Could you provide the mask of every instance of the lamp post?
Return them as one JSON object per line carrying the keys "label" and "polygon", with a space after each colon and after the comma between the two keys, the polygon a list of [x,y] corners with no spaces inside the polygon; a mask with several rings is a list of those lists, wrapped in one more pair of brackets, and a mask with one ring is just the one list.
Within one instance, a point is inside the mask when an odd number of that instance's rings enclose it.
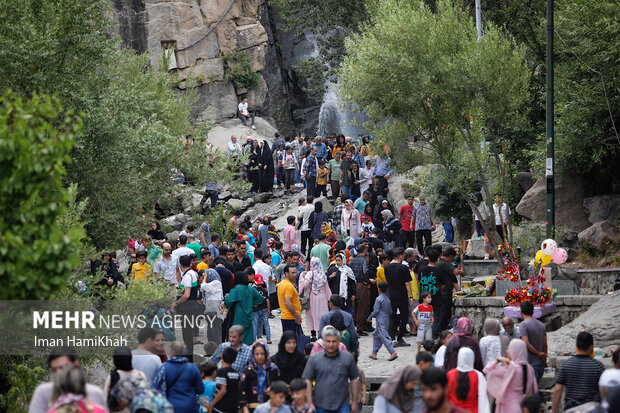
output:
{"label": "lamp post", "polygon": [[555,201],[554,160],[554,76],[553,35],[554,29],[553,22],[554,18],[553,13],[553,0],[547,0],[547,45],[546,52],[547,56],[546,61],[546,147],[547,150],[546,163],[546,235],[548,239],[554,236],[555,223]]}

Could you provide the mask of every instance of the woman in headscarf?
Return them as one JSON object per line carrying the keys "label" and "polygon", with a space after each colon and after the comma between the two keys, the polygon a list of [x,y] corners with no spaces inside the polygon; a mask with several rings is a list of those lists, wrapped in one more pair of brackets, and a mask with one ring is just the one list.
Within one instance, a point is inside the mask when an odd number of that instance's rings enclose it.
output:
{"label": "woman in headscarf", "polygon": [[352,270],[349,266],[345,264],[345,256],[344,252],[341,252],[336,255],[334,264],[331,265],[327,271],[328,281],[332,294],[337,294],[346,301],[344,310],[352,314],[353,310],[352,298],[356,290],[356,280]]}
{"label": "woman in headscarf", "polygon": [[249,158],[249,162],[248,166],[249,170],[249,180],[252,184],[250,192],[258,192],[260,185],[260,169],[259,165],[261,162],[261,149],[259,145],[258,140],[253,140],[251,143],[251,148]]}
{"label": "woman in headscarf", "polygon": [[484,376],[481,372],[474,368],[474,352],[469,347],[462,347],[458,353],[458,363],[456,368],[447,371],[448,385],[449,388],[448,399],[454,406],[473,413],[490,413],[490,406],[487,394],[487,389],[486,380]]}
{"label": "woman in headscarf", "polygon": [[273,153],[267,141],[265,139],[262,144],[260,167],[261,174],[260,175],[260,188],[261,192],[272,192],[273,189],[275,169],[274,168]]}
{"label": "woman in headscarf", "polygon": [[174,407],[160,392],[155,389],[147,379],[138,377],[131,377],[121,380],[113,387],[108,398],[108,405],[112,412],[119,408],[124,408],[128,411],[135,412],[166,413],[174,413]]}
{"label": "woman in headscarf", "polygon": [[456,368],[458,361],[458,353],[461,348],[467,347],[473,350],[475,356],[474,367],[477,370],[481,371],[483,367],[482,363],[482,359],[478,343],[471,335],[471,321],[466,317],[460,317],[457,323],[456,332],[449,341],[446,349],[444,367],[447,371]]}
{"label": "woman in headscarf", "polygon": [[323,211],[323,206],[322,202],[318,201],[314,203],[315,210],[311,214],[309,220],[309,227],[312,231],[312,236],[314,240],[318,239],[321,232],[321,223],[327,223],[329,219],[327,213]]}
{"label": "woman in headscarf", "polygon": [[234,275],[235,286],[229,293],[224,302],[227,309],[235,306],[234,317],[232,325],[240,325],[244,327],[243,343],[250,345],[254,342],[255,336],[253,329],[253,322],[254,316],[253,311],[253,307],[262,303],[264,299],[260,293],[254,288],[249,286],[249,280],[247,274],[242,271],[237,271]]}
{"label": "woman in headscarf", "polygon": [[104,407],[98,405],[88,400],[86,394],[86,375],[80,367],[68,366],[63,368],[58,372],[54,376],[50,401],[51,407],[48,413],[106,413]]}
{"label": "woman in headscarf", "polygon": [[524,395],[534,394],[538,392],[538,387],[533,368],[528,362],[528,353],[526,345],[524,341],[520,339],[514,339],[509,342],[507,354],[508,358],[500,357],[496,360],[492,361],[486,365],[483,371],[487,376],[488,385],[487,387],[488,393],[496,399],[496,413],[521,413],[520,402]]}
{"label": "woman in headscarf", "polygon": [[500,324],[497,319],[487,318],[484,323],[483,328],[485,336],[480,339],[479,345],[481,353],[483,367],[485,366],[490,362],[500,357],[506,357],[506,351],[509,340],[507,336],[500,336]]}
{"label": "woman in headscarf", "polygon": [[244,413],[253,412],[258,405],[269,400],[269,396],[266,391],[273,382],[280,379],[278,367],[270,360],[267,346],[261,342],[255,342],[252,346],[252,356],[249,366],[245,368],[241,376],[239,386],[240,394],[239,405]]}
{"label": "woman in headscarf", "polygon": [[344,202],[345,208],[341,217],[341,227],[343,231],[351,237],[354,238],[358,237],[358,236],[361,231],[361,222],[360,215],[359,211],[355,208],[351,200],[347,200]]}
{"label": "woman in headscarf", "polygon": [[324,222],[322,223],[321,224],[321,233],[325,235],[326,237],[326,241],[330,244],[328,245],[333,246],[337,241],[337,237],[336,232],[332,230],[330,225],[329,222]]}
{"label": "woman in headscarf", "polygon": [[360,166],[355,162],[350,166],[349,175],[349,179],[352,184],[351,191],[351,198],[354,199],[361,197],[360,186],[361,182],[360,173]]}
{"label": "woman in headscarf", "polygon": [[299,289],[300,295],[309,296],[310,307],[306,312],[306,325],[307,329],[311,330],[311,337],[316,340],[316,333],[319,328],[321,316],[329,311],[328,304],[331,294],[321,260],[317,257],[312,257],[310,263],[310,270],[300,274]]}
{"label": "woman in headscarf", "polygon": [[295,332],[289,330],[283,333],[278,346],[278,352],[270,358],[276,365],[280,371],[280,375],[279,379],[289,384],[294,378],[301,378],[306,364],[306,357],[297,349],[297,341]]}
{"label": "woman in headscarf", "polygon": [[410,364],[403,367],[398,370],[387,380],[380,386],[374,401],[373,410],[374,413],[400,413],[398,412],[408,413],[412,411],[414,404],[414,392],[417,384],[420,379],[422,372],[416,365]]}
{"label": "woman in headscarf", "polygon": [[[110,373],[106,379],[103,390],[105,397],[109,396],[111,390],[120,380],[132,377],[137,377],[146,379],[145,375],[142,371],[134,369],[132,365],[132,356],[131,349],[126,346],[119,346],[114,350],[113,359],[114,369],[110,371]],[[125,408],[120,412],[129,413],[129,409]]]}
{"label": "woman in headscarf", "polygon": [[151,228],[147,233],[151,238],[155,244],[160,245],[166,242],[167,238],[166,234],[161,230],[161,227],[159,222],[153,222]]}
{"label": "woman in headscarf", "polygon": [[401,223],[392,213],[389,209],[384,209],[381,214],[383,221],[383,237],[386,244],[386,250],[393,249],[400,246],[400,231],[402,227]]}
{"label": "woman in headscarf", "polygon": [[200,289],[205,309],[204,313],[212,323],[211,328],[207,329],[207,339],[218,344],[221,342],[222,333],[221,332],[223,320],[223,314],[221,310],[221,306],[223,298],[223,288],[220,276],[216,270],[212,269],[204,270],[204,277],[200,286]]}
{"label": "woman in headscarf", "polygon": [[348,151],[348,150],[350,146],[346,141],[345,137],[343,134],[339,134],[336,139],[336,143],[333,151],[334,153],[339,152],[343,154]]}
{"label": "woman in headscarf", "polygon": [[[323,332],[327,327],[334,328],[340,332],[340,340],[338,344],[338,348],[340,351],[347,352],[349,351],[346,346],[342,339],[343,335],[343,331],[347,329],[344,326],[344,321],[342,321],[342,326],[343,330],[338,329],[338,327],[331,325],[325,325],[323,328]],[[311,350],[310,355],[311,356],[315,354],[325,350],[325,344],[322,338],[319,338],[314,344]],[[339,318],[343,320],[343,317],[341,313],[336,312],[330,320]]]}
{"label": "woman in headscarf", "polygon": [[377,196],[377,201],[373,212],[372,219],[375,227],[382,229],[383,227],[383,219],[381,213],[385,209],[389,209],[389,202],[381,195]]}
{"label": "woman in headscarf", "polygon": [[336,255],[340,253],[344,253],[346,258],[345,263],[349,263],[350,251],[346,248],[346,244],[344,240],[338,240],[330,250],[330,255],[331,259],[330,266],[335,261]]}

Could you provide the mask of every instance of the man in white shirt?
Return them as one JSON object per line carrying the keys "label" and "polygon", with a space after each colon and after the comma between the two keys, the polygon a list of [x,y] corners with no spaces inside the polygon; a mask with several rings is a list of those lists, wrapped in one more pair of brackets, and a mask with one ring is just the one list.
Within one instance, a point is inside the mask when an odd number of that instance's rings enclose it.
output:
{"label": "man in white shirt", "polygon": [[[242,121],[244,125],[252,128],[253,129],[257,129],[254,125],[255,119],[255,113],[250,114],[248,111],[248,99],[244,96],[241,102],[238,106],[238,116]],[[248,123],[251,119],[251,124]]]}
{"label": "man in white shirt", "polygon": [[231,136],[231,140],[228,144],[227,151],[227,155],[234,157],[240,156],[241,152],[241,148],[240,144],[237,143],[237,137],[234,135]]}
{"label": "man in white shirt", "polygon": [[311,214],[314,213],[313,196],[308,196],[306,199],[306,203],[299,208],[298,219],[302,224],[300,229],[301,233],[301,252],[305,255],[309,254],[313,246],[312,229],[309,224]]}
{"label": "man in white shirt", "polygon": [[[255,262],[252,267],[256,274],[260,274],[264,280],[268,282],[269,290],[275,291],[275,287],[276,281],[270,264],[272,256],[269,253],[265,254],[263,252],[260,248],[256,248],[254,254]],[[268,263],[264,261],[270,261]]]}
{"label": "man in white shirt", "polygon": [[154,273],[156,277],[160,275],[171,284],[177,286],[178,284],[176,276],[176,272],[178,264],[178,259],[171,254],[172,250],[171,245],[167,243],[162,244],[163,252],[161,259],[157,261],[154,265]]}
{"label": "man in white shirt", "polygon": [[188,256],[195,252],[186,246],[188,242],[188,239],[186,235],[180,235],[178,241],[178,248],[172,251],[172,255],[176,260],[177,264],[176,275],[177,284],[181,282],[181,269],[179,264],[179,259],[183,256],[187,255]]}
{"label": "man in white shirt", "polygon": [[503,202],[500,194],[495,194],[493,208],[495,216],[495,221],[496,229],[502,240],[506,239],[507,235],[508,224],[509,216],[511,212],[507,205]]}
{"label": "man in white shirt", "polygon": [[[75,354],[75,350],[71,348],[60,347],[52,349],[52,353],[48,357],[48,367],[53,377],[57,372],[66,367],[71,366],[80,367],[80,362]],[[28,412],[31,413],[44,413],[50,410],[50,402],[53,384],[52,382],[46,382],[37,386],[30,402]],[[106,399],[101,389],[87,382],[86,387],[86,396],[88,400],[105,408],[107,406]]]}

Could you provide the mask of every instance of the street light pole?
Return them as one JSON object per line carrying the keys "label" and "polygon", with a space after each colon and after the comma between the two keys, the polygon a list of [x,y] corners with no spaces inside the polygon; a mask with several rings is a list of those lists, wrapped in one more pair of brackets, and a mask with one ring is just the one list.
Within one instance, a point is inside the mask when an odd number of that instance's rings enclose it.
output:
{"label": "street light pole", "polygon": [[547,42],[546,55],[547,53],[546,66],[547,71],[546,78],[546,146],[547,150],[546,163],[546,234],[547,238],[553,237],[555,228],[555,201],[554,162],[554,66],[553,45],[554,27],[553,0],[547,0]]}
{"label": "street light pole", "polygon": [[475,11],[476,21],[477,37],[477,41],[480,42],[482,33],[481,32],[481,0],[475,0]]}

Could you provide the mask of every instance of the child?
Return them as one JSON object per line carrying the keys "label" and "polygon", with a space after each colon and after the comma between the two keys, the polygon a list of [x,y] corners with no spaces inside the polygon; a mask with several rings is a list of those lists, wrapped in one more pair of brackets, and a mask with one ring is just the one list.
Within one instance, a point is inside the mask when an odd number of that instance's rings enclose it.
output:
{"label": "child", "polygon": [[205,391],[199,396],[200,406],[200,412],[204,413],[208,412],[208,406],[213,398],[213,394],[215,389],[215,380],[217,373],[217,363],[211,360],[207,361],[199,366],[205,389]]}
{"label": "child", "polygon": [[450,330],[443,330],[439,335],[439,340],[438,344],[442,345],[437,349],[435,355],[435,367],[443,368],[444,364],[446,347],[453,334]]}
{"label": "child", "polygon": [[[429,353],[425,351],[421,351],[416,356],[416,364],[419,369],[423,372],[428,368],[433,365],[433,356]],[[421,412],[425,410],[425,403],[422,396],[422,390],[419,382],[414,389],[414,402],[412,412]]]}
{"label": "child", "polygon": [[433,308],[431,304],[432,298],[429,292],[425,291],[420,293],[420,301],[423,302],[414,309],[414,321],[417,327],[417,350],[419,353],[422,343],[428,340],[432,340],[432,326],[434,322]]}
{"label": "child", "polygon": [[259,405],[254,411],[256,413],[291,413],[291,409],[287,406],[284,403],[288,394],[288,385],[284,382],[279,380],[272,383],[267,392],[269,395],[269,401]]}
{"label": "child", "polygon": [[209,411],[214,411],[218,413],[237,412],[239,401],[239,388],[240,374],[231,367],[237,357],[237,351],[233,348],[227,346],[222,353],[221,364],[221,368],[217,370],[216,381],[216,390],[215,395],[209,406]]}
{"label": "child", "polygon": [[370,218],[367,214],[363,213],[362,213],[360,217],[361,218],[362,226],[361,225],[362,232],[364,237],[369,237],[372,232],[375,228],[375,227]]}
{"label": "child", "polygon": [[151,274],[151,266],[146,263],[147,254],[146,251],[139,251],[136,256],[138,262],[133,265],[131,271],[132,279],[138,281],[143,280],[148,280]]}
{"label": "child", "polygon": [[268,319],[268,314],[270,314],[270,306],[269,294],[265,286],[263,278],[259,273],[254,276],[254,282],[256,290],[260,293],[264,300],[261,304],[253,308],[254,315],[253,326],[256,341],[262,337],[263,328],[264,328],[267,340],[267,344],[271,344],[271,334]]}
{"label": "child", "polygon": [[317,197],[323,194],[323,196],[327,197],[327,191],[326,189],[328,176],[329,174],[329,170],[326,166],[324,160],[319,160],[319,168],[317,173],[316,190],[316,195]]}
{"label": "child", "polygon": [[376,361],[377,357],[377,353],[383,344],[390,353],[389,362],[399,357],[392,344],[388,331],[389,320],[392,312],[390,298],[385,294],[388,288],[387,282],[383,281],[379,283],[379,295],[375,301],[373,312],[368,316],[368,321],[371,322],[372,318],[376,318],[376,326],[373,335],[373,347],[372,354],[368,356]]}
{"label": "child", "polygon": [[314,411],[308,405],[306,399],[307,386],[306,381],[300,378],[296,378],[291,381],[290,385],[290,389],[292,401],[290,407],[291,413],[313,413]]}
{"label": "child", "polygon": [[522,398],[521,404],[521,408],[523,413],[540,413],[541,410],[540,405],[541,403],[539,397],[535,395],[527,395]]}

